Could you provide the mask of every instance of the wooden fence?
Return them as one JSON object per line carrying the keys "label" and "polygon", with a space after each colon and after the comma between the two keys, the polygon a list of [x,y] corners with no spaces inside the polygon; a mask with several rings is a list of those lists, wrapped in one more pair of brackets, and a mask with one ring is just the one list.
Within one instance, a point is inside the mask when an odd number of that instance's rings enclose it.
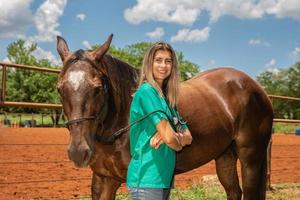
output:
{"label": "wooden fence", "polygon": [[[8,67],[21,69],[28,70],[39,71],[49,73],[55,73],[57,74],[61,71],[58,69],[54,69],[32,66],[7,63],[0,62],[0,66],[2,66],[2,87],[0,99],[0,106],[6,106],[23,107],[42,108],[61,109],[63,105],[59,104],[44,103],[24,102],[11,102],[5,101],[6,93],[6,70]],[[268,188],[271,188],[270,184],[271,168],[271,154],[272,138],[271,140],[268,147],[268,158],[267,156],[268,162],[268,169],[267,173],[268,179]],[[287,100],[300,101],[300,98],[296,97],[292,97],[276,95],[267,95],[272,99],[280,99]],[[284,119],[276,118],[272,121],[276,122],[293,123],[300,123],[300,120],[290,119]]]}
{"label": "wooden fence", "polygon": [[0,106],[15,107],[22,107],[41,108],[57,109],[61,109],[62,105],[61,104],[43,103],[25,102],[21,102],[5,101],[6,95],[6,85],[7,73],[7,69],[8,67],[12,68],[16,68],[20,69],[38,71],[48,73],[55,73],[57,74],[61,71],[58,69],[53,69],[41,67],[32,66],[7,63],[0,62],[0,66],[2,66],[2,81],[1,85],[2,85],[1,89],[0,100]]}

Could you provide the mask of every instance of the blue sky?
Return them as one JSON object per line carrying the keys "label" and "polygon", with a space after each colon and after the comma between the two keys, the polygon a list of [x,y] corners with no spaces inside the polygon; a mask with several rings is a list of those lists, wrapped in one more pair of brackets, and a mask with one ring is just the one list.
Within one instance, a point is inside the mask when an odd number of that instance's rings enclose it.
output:
{"label": "blue sky", "polygon": [[68,0],[0,0],[0,60],[7,61],[6,46],[21,37],[29,42],[37,42],[38,48],[34,55],[40,58],[47,58],[58,64],[59,60],[56,50],[56,35],[62,35],[67,41],[71,50],[84,49],[90,45],[103,43],[110,33],[114,33],[113,46],[122,47],[138,42],[153,42],[161,40],[168,42],[177,50],[183,52],[185,58],[199,65],[201,70],[222,66],[232,66],[245,72],[253,77],[262,72],[268,70],[276,72],[277,69],[289,67],[300,60],[300,1],[295,0],[173,0]]}

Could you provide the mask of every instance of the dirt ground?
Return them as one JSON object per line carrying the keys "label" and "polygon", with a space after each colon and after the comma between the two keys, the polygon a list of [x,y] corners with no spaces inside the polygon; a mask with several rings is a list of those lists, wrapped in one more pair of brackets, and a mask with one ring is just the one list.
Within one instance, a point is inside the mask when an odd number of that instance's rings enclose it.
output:
{"label": "dirt ground", "polygon": [[[72,199],[90,195],[90,181],[91,171],[88,169],[76,169],[73,165],[67,158],[66,149],[69,137],[66,129],[60,128],[0,128],[0,199]],[[275,135],[273,138],[272,155],[272,164],[271,183],[281,183],[300,182],[300,136],[292,135]],[[184,174],[176,176],[176,187],[185,187],[200,181],[202,177],[206,175],[215,174],[214,161],[211,162],[194,170]],[[124,184],[119,191],[126,191]]]}

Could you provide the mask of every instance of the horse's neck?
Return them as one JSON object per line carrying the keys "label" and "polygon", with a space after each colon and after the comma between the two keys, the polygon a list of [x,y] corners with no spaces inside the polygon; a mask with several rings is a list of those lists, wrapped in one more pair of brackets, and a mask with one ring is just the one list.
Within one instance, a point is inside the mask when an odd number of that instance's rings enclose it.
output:
{"label": "horse's neck", "polygon": [[114,92],[112,87],[110,89],[109,104],[110,107],[108,113],[108,118],[106,122],[107,128],[111,130],[123,128],[124,126],[128,124],[130,106],[132,98],[132,94],[136,91],[137,88],[138,72],[135,68],[124,62],[109,55],[105,57],[104,63],[106,61],[106,67],[112,67],[106,70],[112,73],[110,77],[110,82],[115,85]]}
{"label": "horse's neck", "polygon": [[[105,65],[107,69],[105,70],[109,71],[116,72],[115,74],[109,74],[107,75],[117,76],[115,77],[119,80],[125,81],[129,83],[131,83],[132,88],[135,89],[136,89],[138,82],[138,70],[132,66],[127,63],[120,60],[110,55],[105,55],[105,56],[103,60],[104,67]],[[111,70],[107,68],[109,68],[114,68]]]}

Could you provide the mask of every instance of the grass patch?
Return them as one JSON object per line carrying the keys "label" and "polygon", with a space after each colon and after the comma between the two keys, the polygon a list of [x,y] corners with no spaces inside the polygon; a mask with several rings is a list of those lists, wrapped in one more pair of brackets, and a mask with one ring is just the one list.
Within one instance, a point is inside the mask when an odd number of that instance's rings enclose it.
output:
{"label": "grass patch", "polygon": [[267,200],[299,200],[300,198],[300,183],[284,183],[280,184],[276,184],[272,185],[273,191],[268,191],[267,194]]}
{"label": "grass patch", "polygon": [[300,128],[300,124],[294,123],[296,124],[283,123],[275,122],[277,123],[273,123],[274,132],[276,133],[291,134],[295,134],[296,129],[299,128]]}
{"label": "grass patch", "polygon": [[176,189],[172,190],[171,196],[170,199],[173,200],[219,200],[224,200],[226,199],[226,195],[224,192],[223,188],[217,186],[213,186],[213,187],[206,185],[200,184],[198,185],[194,185],[191,187],[185,190]]}
{"label": "grass patch", "polygon": [[[5,116],[2,112],[0,115],[0,121],[5,121],[3,120],[7,119],[11,122],[9,123],[17,123],[22,125],[20,126],[24,126],[28,120],[35,120],[36,124],[36,126],[47,127],[51,127],[53,126],[53,122],[51,118],[52,114],[38,114],[20,113],[7,113]],[[63,125],[64,123],[62,119],[60,119],[59,124],[59,125]],[[9,125],[4,125],[7,127],[9,127]]]}
{"label": "grass patch", "polygon": [[[205,183],[205,184],[200,183],[194,185],[189,188],[184,190],[176,189],[172,189],[170,200],[227,200],[226,195],[222,186],[218,183],[210,184]],[[300,199],[300,183],[285,183],[283,184],[276,184],[272,185],[274,191],[267,191],[267,195],[266,200],[296,200]],[[116,196],[116,200],[131,200],[130,195],[128,194],[120,194]],[[83,197],[79,200],[91,200],[91,198],[87,197]]]}

